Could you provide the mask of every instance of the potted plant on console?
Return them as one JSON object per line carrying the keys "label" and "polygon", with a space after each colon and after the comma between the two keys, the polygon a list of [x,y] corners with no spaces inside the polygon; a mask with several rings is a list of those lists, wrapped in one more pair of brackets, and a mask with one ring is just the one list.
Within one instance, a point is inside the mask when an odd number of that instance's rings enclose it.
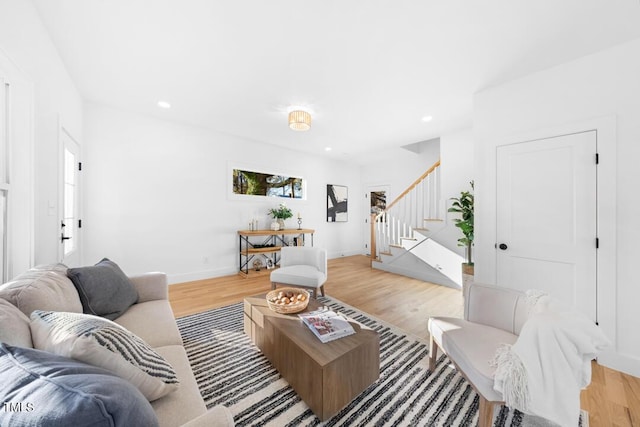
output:
{"label": "potted plant on console", "polygon": [[474,265],[472,255],[472,250],[474,238],[474,196],[472,192],[474,189],[474,181],[470,181],[471,191],[462,191],[460,197],[449,199],[454,201],[448,211],[449,212],[461,213],[461,218],[454,219],[455,224],[462,232],[464,236],[458,240],[458,246],[465,247],[466,257],[466,262],[462,264],[462,291],[464,296],[469,285],[473,283],[474,271]]}
{"label": "potted plant on console", "polygon": [[[284,220],[291,218],[293,214],[290,208],[287,207],[285,203],[280,203],[278,208],[273,208],[269,210],[269,214],[274,218],[274,222],[278,221],[277,222],[279,226],[275,231],[285,228]],[[274,224],[272,224],[272,229],[274,228]]]}

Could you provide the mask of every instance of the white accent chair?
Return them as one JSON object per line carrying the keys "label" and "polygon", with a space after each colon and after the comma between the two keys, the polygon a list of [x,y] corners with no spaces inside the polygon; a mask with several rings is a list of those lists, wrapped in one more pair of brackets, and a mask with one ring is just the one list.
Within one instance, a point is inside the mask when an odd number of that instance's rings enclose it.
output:
{"label": "white accent chair", "polygon": [[502,395],[494,390],[494,382],[493,375],[495,370],[488,362],[494,358],[497,348],[502,344],[514,344],[528,316],[528,310],[525,293],[513,290],[489,285],[473,284],[467,290],[465,300],[464,319],[445,317],[433,317],[429,319],[428,328],[430,335],[430,370],[434,372],[438,349],[442,350],[454,364],[459,372],[467,379],[479,395],[479,427],[491,426],[493,415],[494,404],[504,404]]}
{"label": "white accent chair", "polygon": [[291,247],[282,247],[280,253],[280,267],[271,273],[270,277],[272,289],[276,289],[276,285],[279,284],[297,287],[309,288],[315,298],[319,289],[323,297],[325,295],[324,284],[327,279],[327,253],[325,249],[315,247],[295,246]]}

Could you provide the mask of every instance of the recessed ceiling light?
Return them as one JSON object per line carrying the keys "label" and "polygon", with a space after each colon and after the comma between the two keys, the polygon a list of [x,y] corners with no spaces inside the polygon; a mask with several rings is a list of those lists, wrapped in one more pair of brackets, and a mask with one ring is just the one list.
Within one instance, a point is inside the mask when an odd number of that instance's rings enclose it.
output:
{"label": "recessed ceiling light", "polygon": [[431,116],[425,116],[423,117],[422,118],[422,122],[428,122],[432,121],[433,117]]}
{"label": "recessed ceiling light", "polygon": [[330,151],[333,149],[330,147],[325,147],[325,151]]}
{"label": "recessed ceiling light", "polygon": [[161,108],[167,109],[171,108],[171,104],[169,102],[163,101],[158,101],[157,105]]}

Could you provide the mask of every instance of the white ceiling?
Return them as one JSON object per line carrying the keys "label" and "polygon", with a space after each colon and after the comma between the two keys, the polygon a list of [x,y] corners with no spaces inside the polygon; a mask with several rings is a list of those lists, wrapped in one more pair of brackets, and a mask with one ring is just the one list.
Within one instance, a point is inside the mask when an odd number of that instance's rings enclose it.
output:
{"label": "white ceiling", "polygon": [[[362,161],[377,149],[403,145],[436,137],[455,129],[472,126],[472,94],[486,87],[540,70],[640,37],[640,2],[636,0],[394,0],[33,0],[63,60],[84,99],[315,154]],[[309,108],[314,116],[311,131],[295,133],[287,128],[286,109],[293,104]],[[172,108],[164,111],[156,106],[158,100],[170,101]],[[426,114],[434,117],[430,124],[420,121]],[[329,154],[323,150],[326,146],[334,148]]]}

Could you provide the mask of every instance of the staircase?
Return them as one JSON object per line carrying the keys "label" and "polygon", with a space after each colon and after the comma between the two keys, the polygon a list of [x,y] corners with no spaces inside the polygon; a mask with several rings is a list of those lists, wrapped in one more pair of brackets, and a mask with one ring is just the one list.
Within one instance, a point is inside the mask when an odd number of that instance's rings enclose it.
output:
{"label": "staircase", "polygon": [[464,262],[463,257],[438,243],[438,233],[447,226],[445,201],[441,198],[440,187],[440,161],[437,161],[420,177],[403,192],[381,213],[371,215],[371,245],[372,267],[459,289],[462,281],[460,264]]}

